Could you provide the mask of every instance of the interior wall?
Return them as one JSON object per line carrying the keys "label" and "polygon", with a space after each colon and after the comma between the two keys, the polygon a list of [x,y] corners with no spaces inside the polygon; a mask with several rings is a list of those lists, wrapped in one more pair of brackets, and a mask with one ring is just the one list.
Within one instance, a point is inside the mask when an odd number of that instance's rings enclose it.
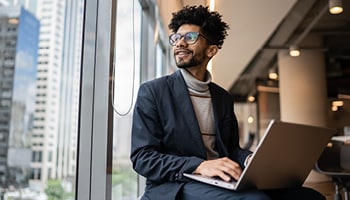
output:
{"label": "interior wall", "polygon": [[[278,62],[279,80],[281,112],[281,120],[285,121],[320,126],[327,126],[327,103],[326,78],[324,52],[322,51],[303,51],[300,56],[296,57],[290,56],[288,51],[284,50],[280,50],[278,54]],[[317,35],[311,35],[301,44],[305,45],[310,44],[316,45],[321,45],[323,41],[322,38]]]}
{"label": "interior wall", "polygon": [[157,0],[157,3],[159,8],[159,12],[162,19],[163,25],[164,26],[166,31],[170,34],[170,30],[168,29],[168,25],[172,16],[172,13],[182,8],[182,1],[178,0],[166,0],[168,1],[161,0]]}

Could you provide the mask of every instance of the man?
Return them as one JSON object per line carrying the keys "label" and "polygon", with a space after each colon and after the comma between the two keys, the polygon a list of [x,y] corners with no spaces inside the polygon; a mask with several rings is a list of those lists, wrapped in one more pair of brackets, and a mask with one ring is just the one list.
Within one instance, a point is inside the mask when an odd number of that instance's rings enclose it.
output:
{"label": "man", "polygon": [[206,67],[211,58],[215,55],[222,46],[229,26],[221,20],[221,15],[216,12],[210,12],[207,7],[199,6],[188,6],[174,14],[168,27],[174,32],[169,37],[169,43],[173,46],[174,58],[179,70],[170,75],[145,83],[140,86],[136,104],[134,110],[134,115],[132,129],[132,137],[131,158],[135,171],[147,178],[146,188],[142,200],[163,200],[184,199],[182,200],[246,199],[324,199],[324,197],[312,189],[300,188],[264,191],[252,190],[241,192],[232,191],[190,180],[184,177],[183,173],[195,173],[212,177],[217,176],[225,180],[238,179],[252,152],[240,148],[237,120],[233,112],[233,99],[224,89],[211,82],[211,76]]}

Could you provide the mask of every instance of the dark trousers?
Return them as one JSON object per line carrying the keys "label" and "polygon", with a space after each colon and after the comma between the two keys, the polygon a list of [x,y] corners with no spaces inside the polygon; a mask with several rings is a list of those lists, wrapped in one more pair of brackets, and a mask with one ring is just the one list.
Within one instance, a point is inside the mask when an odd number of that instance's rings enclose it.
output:
{"label": "dark trousers", "polygon": [[325,197],[318,192],[312,189],[304,187],[294,188],[281,189],[265,190],[255,190],[237,191],[233,191],[193,181],[189,183],[185,184],[182,190],[179,194],[177,200],[251,200],[312,200],[325,200]]}

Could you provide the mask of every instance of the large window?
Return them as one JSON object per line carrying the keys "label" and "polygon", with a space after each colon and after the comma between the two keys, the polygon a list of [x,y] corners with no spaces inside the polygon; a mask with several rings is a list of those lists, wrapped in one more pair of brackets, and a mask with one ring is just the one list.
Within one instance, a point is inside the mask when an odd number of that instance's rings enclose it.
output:
{"label": "large window", "polygon": [[144,179],[134,172],[129,158],[133,107],[139,85],[143,82],[169,73],[167,41],[156,4],[156,0],[145,1],[135,0],[130,1],[114,0],[105,1],[87,0],[30,0],[14,1],[8,0],[5,4],[0,3],[0,14],[0,54],[0,194],[5,198],[48,199],[57,194],[59,199],[98,200],[108,199],[123,200],[135,199],[144,191]]}
{"label": "large window", "polygon": [[117,200],[129,200],[136,199],[137,195],[137,175],[133,170],[129,159],[130,149],[131,128],[133,103],[136,97],[136,90],[139,85],[139,79],[141,47],[141,15],[142,9],[138,1],[117,1],[115,30],[114,41],[114,49],[110,49],[114,53],[112,69],[112,75],[113,79],[111,92],[113,115],[113,143],[112,152],[113,156],[112,173],[112,181],[111,185],[112,191],[112,199]]}
{"label": "large window", "polygon": [[113,160],[112,181],[111,185],[112,191],[112,199],[117,200],[124,200],[135,199],[142,193],[144,186],[142,177],[138,177],[136,173],[133,171],[129,157],[130,153],[132,116],[132,111],[135,100],[136,100],[137,90],[141,82],[164,75],[167,71],[166,60],[166,49],[164,45],[164,39],[160,35],[164,35],[164,31],[157,19],[159,19],[155,2],[150,0],[147,4],[141,5],[139,1],[134,0],[132,1],[117,1],[116,16],[115,30],[115,38],[113,53],[114,51],[112,75],[113,79],[112,86],[112,106],[114,123],[113,124],[113,143],[112,150],[113,154],[112,158]]}
{"label": "large window", "polygon": [[74,199],[75,193],[77,155],[77,149],[80,79],[83,26],[84,0],[69,1],[63,0],[23,0],[19,1],[7,0],[0,3],[0,139],[0,199],[11,199],[46,200],[54,197],[65,200]]}
{"label": "large window", "polygon": [[[171,73],[176,68],[171,54],[162,20],[172,15],[168,12],[161,16],[157,5],[164,7],[163,13],[182,5],[186,1],[148,0],[0,0],[0,199],[46,200],[55,198],[65,200],[126,200],[135,199],[141,195],[145,186],[145,179],[134,172],[129,159],[133,107],[136,99],[137,90],[142,82]],[[249,136],[240,141],[244,145],[251,145],[250,136],[259,139],[263,125],[256,120],[258,114],[261,122],[270,117],[261,115],[261,105],[253,103],[239,104],[234,107],[239,120],[241,131]],[[262,92],[257,99],[262,99]]]}
{"label": "large window", "polygon": [[97,199],[135,199],[142,193],[145,180],[134,172],[129,159],[133,105],[136,99],[137,89],[142,82],[169,73],[168,50],[164,32],[155,0],[146,1],[134,0],[130,1],[114,0],[103,1],[87,0],[30,0],[14,1],[8,0],[6,4],[1,4],[0,11],[3,14],[0,19],[0,50],[5,53],[0,56],[0,192],[4,198],[49,199],[54,195],[63,200],[76,199],[80,200]]}

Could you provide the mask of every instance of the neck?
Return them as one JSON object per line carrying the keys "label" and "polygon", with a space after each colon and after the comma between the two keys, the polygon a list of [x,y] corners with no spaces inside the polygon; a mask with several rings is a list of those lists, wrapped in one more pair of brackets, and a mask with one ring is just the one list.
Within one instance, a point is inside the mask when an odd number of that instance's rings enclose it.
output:
{"label": "neck", "polygon": [[206,77],[206,67],[191,67],[184,69],[187,71],[194,77],[198,80],[201,81],[205,81]]}

